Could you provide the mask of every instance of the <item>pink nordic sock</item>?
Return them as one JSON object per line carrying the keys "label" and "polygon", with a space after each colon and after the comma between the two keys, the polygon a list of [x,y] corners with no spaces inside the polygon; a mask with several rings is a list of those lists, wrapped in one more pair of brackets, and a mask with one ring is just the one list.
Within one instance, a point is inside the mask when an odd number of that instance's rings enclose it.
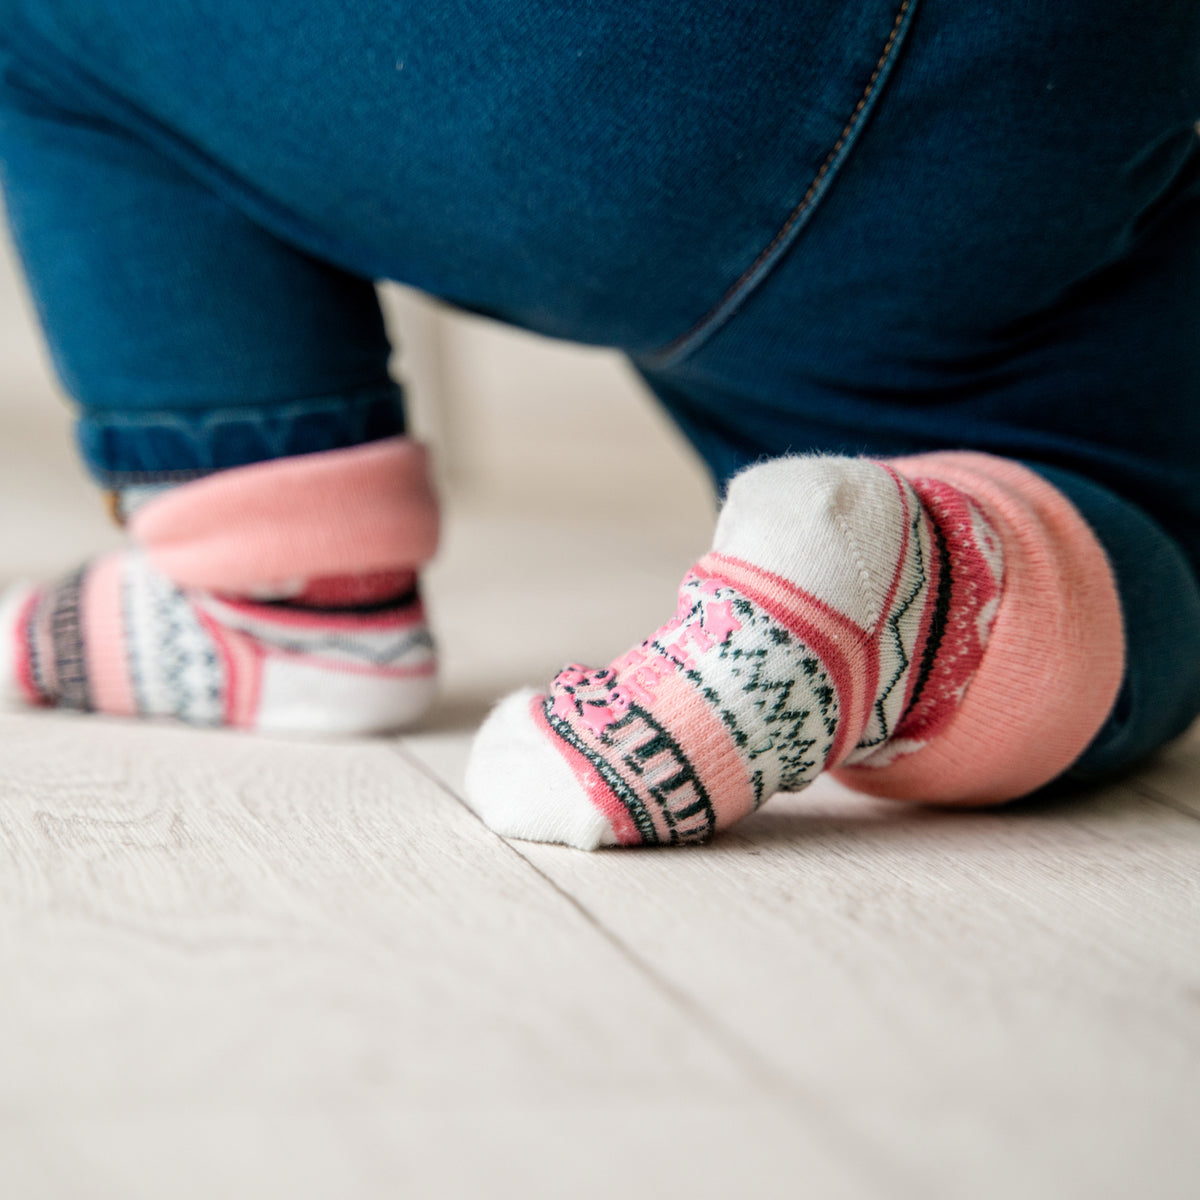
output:
{"label": "pink nordic sock", "polygon": [[435,655],[417,589],[416,569],[432,556],[437,536],[437,513],[423,450],[401,437],[362,446],[262,463],[223,472],[166,490],[123,496],[132,545],[92,562],[51,588],[13,588],[0,602],[0,689],[25,702],[124,715],[174,717],[194,724],[262,730],[361,733],[396,728],[417,719],[429,705],[434,685]]}
{"label": "pink nordic sock", "polygon": [[[1107,714],[1121,677],[1122,644],[1116,596],[1103,552],[1071,506],[1032,471],[988,456],[946,454],[893,464],[832,457],[779,459],[748,469],[732,482],[711,550],[684,579],[675,616],[634,650],[600,671],[573,665],[558,674],[548,693],[520,692],[503,701],[481,729],[468,767],[467,798],[490,825],[505,835],[581,846],[699,842],[754,810],[778,790],[796,791],[832,767],[852,786],[913,799],[968,802],[1008,799],[1052,779],[1082,751]],[[1037,640],[1038,665],[993,667],[997,629],[1005,658],[1026,656],[1012,645],[1010,608],[1028,618],[1032,602],[1053,634]],[[1058,707],[1061,727],[1030,752],[1028,719],[1013,721],[1007,708],[1033,701],[1045,719]],[[984,680],[984,702],[968,709],[977,677]],[[980,773],[976,753],[992,765]]]}

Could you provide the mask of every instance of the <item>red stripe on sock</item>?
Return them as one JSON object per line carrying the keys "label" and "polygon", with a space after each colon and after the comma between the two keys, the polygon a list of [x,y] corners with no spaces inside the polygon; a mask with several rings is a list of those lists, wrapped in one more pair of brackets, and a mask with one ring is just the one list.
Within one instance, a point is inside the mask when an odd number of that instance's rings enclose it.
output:
{"label": "red stripe on sock", "polygon": [[394,631],[425,622],[424,604],[418,599],[398,610],[388,610],[378,614],[348,614],[325,610],[295,610],[283,607],[213,596],[206,601],[209,606],[226,609],[236,615],[281,627],[330,630],[336,632]]}
{"label": "red stripe on sock", "polygon": [[411,570],[395,570],[309,579],[305,583],[302,591],[290,598],[292,603],[318,608],[343,609],[382,603],[402,596],[411,591],[416,582],[416,573]]}

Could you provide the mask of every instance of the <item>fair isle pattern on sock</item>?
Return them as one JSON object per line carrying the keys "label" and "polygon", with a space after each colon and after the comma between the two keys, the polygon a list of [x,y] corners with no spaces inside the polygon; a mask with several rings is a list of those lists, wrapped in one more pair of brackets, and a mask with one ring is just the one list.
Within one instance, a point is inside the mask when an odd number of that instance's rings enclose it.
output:
{"label": "fair isle pattern on sock", "polygon": [[435,551],[438,529],[437,507],[424,450],[404,437],[235,468],[185,483],[132,488],[116,495],[114,509],[131,532],[131,547],[95,561],[49,589],[18,588],[0,598],[0,697],[118,715],[171,717],[196,725],[279,731],[363,733],[395,729],[418,719],[433,698],[435,653],[416,586],[416,571]]}
{"label": "fair isle pattern on sock", "polygon": [[[127,550],[106,557],[29,599],[16,623],[18,678],[31,702],[124,715],[172,717],[199,726],[226,726],[263,731],[372,732],[404,725],[425,706],[435,671],[434,650],[419,597],[411,582],[404,594],[355,608],[316,608],[294,603],[262,604],[177,587],[152,567],[143,551]],[[362,590],[362,582],[324,581],[307,589],[327,594]]]}
{"label": "fair isle pattern on sock", "polygon": [[932,632],[941,630],[944,617],[937,606],[939,588],[948,574],[946,560],[938,551],[940,544],[935,528],[912,485],[888,468],[902,500],[903,528],[900,544],[896,549],[896,573],[881,620],[867,629],[872,641],[870,675],[874,679],[873,698],[867,723],[845,760],[852,762],[871,754],[891,737],[897,723],[911,706],[915,692],[923,681],[917,656],[923,657]]}
{"label": "fair isle pattern on sock", "polygon": [[[957,528],[948,537],[910,483],[887,465],[847,459],[788,459],[753,468],[733,482],[713,547],[682,583],[676,615],[642,644],[601,671],[572,665],[559,674],[546,695],[530,698],[524,713],[506,701],[481,732],[468,774],[468,798],[487,820],[511,835],[579,843],[666,844],[701,841],[752,811],[778,790],[799,790],[827,766],[871,758],[915,712],[943,713],[955,690],[947,684],[934,689],[938,703],[921,703],[943,665],[940,652],[959,645],[962,598],[987,594],[969,571],[956,582],[953,548],[969,536]],[[575,839],[552,794],[538,790],[536,778],[510,780],[502,740],[528,745],[521,723],[528,721],[567,763],[577,787],[604,819],[602,830],[577,815]],[[958,519],[967,511],[939,493],[940,513]],[[969,654],[955,657],[954,684],[962,683]],[[987,633],[974,611],[967,623]]]}
{"label": "fair isle pattern on sock", "polygon": [[[121,591],[129,688],[134,698],[134,716],[170,716],[195,725],[216,726],[223,722],[227,679],[215,647],[187,596],[166,579],[149,569],[141,552],[129,552],[117,566],[118,584]],[[83,612],[79,624],[98,642],[114,637],[114,631],[101,626],[92,612]],[[116,684],[105,679],[109,689]]]}
{"label": "fair isle pattern on sock", "polygon": [[781,623],[718,577],[691,572],[681,585],[678,614],[651,637],[602,672],[569,666],[555,678],[548,696],[535,699],[535,720],[561,742],[577,773],[623,843],[668,843],[705,840],[716,830],[722,811],[732,819],[753,809],[780,787],[799,788],[817,773],[828,757],[838,725],[837,692],[818,658]]}
{"label": "fair isle pattern on sock", "polygon": [[862,746],[846,760],[847,765],[880,768],[907,754],[915,753],[943,731],[953,716],[981,662],[1000,601],[1003,583],[1003,555],[999,537],[977,505],[963,493],[938,479],[919,476],[910,482],[929,516],[937,545],[940,566],[937,601],[930,611],[934,619],[926,636],[914,697],[901,720],[885,738]]}

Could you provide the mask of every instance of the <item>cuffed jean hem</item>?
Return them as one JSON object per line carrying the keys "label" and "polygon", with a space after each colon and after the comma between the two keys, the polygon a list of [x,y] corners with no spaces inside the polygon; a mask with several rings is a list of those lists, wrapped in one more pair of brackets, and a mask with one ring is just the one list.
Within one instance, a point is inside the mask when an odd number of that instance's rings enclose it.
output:
{"label": "cuffed jean hem", "polygon": [[187,410],[85,411],[77,423],[77,438],[82,456],[93,477],[106,489],[196,479],[212,472],[262,461],[354,446],[405,433],[403,391],[391,380],[347,394],[331,395],[281,403],[237,405],[192,412]]}

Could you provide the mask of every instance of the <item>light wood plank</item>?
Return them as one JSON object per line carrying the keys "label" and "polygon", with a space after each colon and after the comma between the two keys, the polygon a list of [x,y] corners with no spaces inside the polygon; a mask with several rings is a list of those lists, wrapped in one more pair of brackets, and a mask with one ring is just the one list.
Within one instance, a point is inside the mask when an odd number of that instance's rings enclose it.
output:
{"label": "light wood plank", "polygon": [[914,1194],[1088,1196],[1194,1196],[1200,1168],[1200,893],[1200,829],[1122,788],[1062,810],[1017,814],[908,814],[834,793],[788,799],[730,838],[697,855],[590,857],[535,846],[525,853],[719,1021],[739,1030],[763,1054],[773,1053],[798,1087],[820,1095],[891,1160]]}
{"label": "light wood plank", "polygon": [[[756,816],[706,848],[587,854],[525,843],[512,844],[751,1053],[778,1066],[797,1110],[820,1108],[848,1140],[870,1145],[869,1165],[886,1194],[900,1196],[1191,1197],[1200,1176],[1200,921],[1200,824],[1124,785],[1052,804],[981,813],[913,809],[871,801],[821,780],[805,794],[777,798]],[[469,736],[446,731],[405,738],[405,750],[459,789]]]}
{"label": "light wood plank", "polygon": [[[745,1061],[551,885],[385,743],[310,744],[39,714],[0,717],[0,1129],[0,1194],[16,1196],[395,1196],[409,1183],[422,1195],[482,1195],[489,1179],[557,1196],[562,1173],[587,1162],[597,1197],[636,1171],[680,1171],[706,1195],[724,1194],[755,1161],[783,1189],[792,1169],[810,1174],[837,1194],[858,1195],[855,1170],[775,1106]],[[725,1133],[731,1140],[702,1170],[695,1151]]]}
{"label": "light wood plank", "polygon": [[329,1105],[317,1112],[224,1108],[221,1112],[148,1115],[134,1119],[70,1118],[21,1131],[9,1155],[0,1132],[0,1182],[7,1195],[29,1200],[207,1200],[217,1197],[245,1200],[331,1200],[418,1197],[422,1200],[610,1200],[725,1200],[734,1195],[766,1200],[851,1200],[887,1196],[826,1167],[804,1131],[773,1108],[742,1104],[707,1105],[684,1099],[668,1105],[629,1098],[604,1104],[427,1112],[409,1107]]}
{"label": "light wood plank", "polygon": [[442,388],[447,410],[447,451],[453,455],[452,480],[457,491],[491,504],[502,497],[507,508],[569,514],[594,526],[597,515],[635,527],[666,515],[686,520],[709,503],[710,485],[705,467],[621,353],[555,341],[479,317],[452,313],[441,331],[444,346]]}

